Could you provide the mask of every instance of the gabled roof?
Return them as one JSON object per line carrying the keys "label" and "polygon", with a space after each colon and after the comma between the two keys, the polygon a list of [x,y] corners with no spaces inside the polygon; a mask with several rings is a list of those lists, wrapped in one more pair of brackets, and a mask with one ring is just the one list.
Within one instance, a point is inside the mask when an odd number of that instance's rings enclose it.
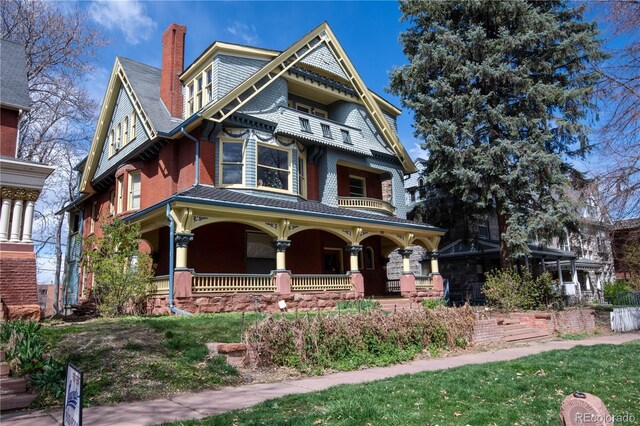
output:
{"label": "gabled roof", "polygon": [[391,125],[387,122],[378,103],[379,96],[372,93],[366,86],[327,23],[324,22],[292,45],[269,62],[265,66],[220,99],[204,108],[201,113],[203,117],[215,122],[221,123],[273,82],[299,63],[310,53],[323,44],[329,48],[348,77],[360,100],[364,105],[368,113],[386,142],[400,161],[406,173],[416,172],[415,166]]}
{"label": "gabled roof", "polygon": [[26,58],[25,49],[23,45],[12,41],[0,39],[0,105],[13,109],[29,110],[31,103],[29,92],[26,68]]}

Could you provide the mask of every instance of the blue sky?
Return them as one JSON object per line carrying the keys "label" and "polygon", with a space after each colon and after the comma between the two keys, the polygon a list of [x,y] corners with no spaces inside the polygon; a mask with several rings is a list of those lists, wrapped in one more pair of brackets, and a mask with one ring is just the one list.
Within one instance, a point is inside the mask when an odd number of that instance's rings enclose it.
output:
{"label": "blue sky", "polygon": [[[92,19],[109,38],[112,44],[101,49],[95,73],[91,80],[91,93],[98,101],[102,99],[115,56],[120,55],[160,68],[161,34],[172,22],[187,25],[185,53],[185,66],[189,64],[214,41],[218,40],[279,50],[283,50],[322,22],[327,21],[368,87],[400,107],[400,101],[385,90],[389,82],[388,74],[394,67],[407,63],[398,40],[399,34],[406,25],[400,22],[401,14],[396,1],[356,2],[319,2],[289,1],[273,2],[229,1],[175,2],[171,1],[145,2],[135,1],[99,1],[81,4],[90,11]],[[413,158],[421,153],[413,135],[411,126],[412,118],[408,111],[404,111],[398,122],[400,138]]]}

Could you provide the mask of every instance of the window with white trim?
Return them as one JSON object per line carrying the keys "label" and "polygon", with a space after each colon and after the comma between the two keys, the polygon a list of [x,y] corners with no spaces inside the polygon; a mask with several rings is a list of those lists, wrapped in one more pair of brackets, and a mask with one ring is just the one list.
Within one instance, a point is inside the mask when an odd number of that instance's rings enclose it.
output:
{"label": "window with white trim", "polygon": [[306,168],[306,156],[302,152],[298,152],[298,166],[297,170],[298,176],[298,194],[306,198],[307,192]]}
{"label": "window with white trim", "polygon": [[93,201],[91,209],[90,224],[90,234],[93,234],[95,230],[95,226],[97,213],[97,202]]}
{"label": "window with white trim", "polygon": [[205,86],[204,103],[205,105],[209,103],[213,98],[212,75],[212,68],[210,65],[205,71]]}
{"label": "window with white trim", "polygon": [[328,114],[327,111],[318,108],[314,108],[312,111],[312,114],[322,118],[326,119],[328,118]]}
{"label": "window with white trim", "polygon": [[117,178],[116,185],[117,197],[116,212],[121,214],[124,210],[124,175],[122,175]]}
{"label": "window with white trim", "polygon": [[356,176],[349,176],[349,181],[350,197],[366,197],[366,179],[362,177]]}
{"label": "window with white trim", "polygon": [[125,116],[124,121],[124,132],[123,143],[125,146],[128,142],[129,144],[129,125],[130,125],[128,116]]}
{"label": "window with white trim", "polygon": [[187,87],[187,116],[191,116],[195,111],[194,106],[194,84],[192,81]]}
{"label": "window with white trim", "polygon": [[257,161],[257,170],[258,186],[289,191],[290,189],[290,153],[289,149],[266,145],[258,144]]}
{"label": "window with white trim", "polygon": [[122,123],[118,123],[117,127],[116,138],[116,150],[118,150],[122,148],[123,144],[123,138]]}
{"label": "window with white trim", "polygon": [[128,210],[136,210],[140,208],[141,182],[141,175],[139,171],[128,173]]}
{"label": "window with white trim", "polygon": [[110,215],[114,215],[115,214],[116,198],[116,191],[114,190],[113,189],[110,193],[109,212]]}
{"label": "window with white trim", "polygon": [[131,123],[130,140],[134,140],[136,137],[136,113],[134,112],[132,112],[131,117]]}
{"label": "window with white trim", "polygon": [[244,142],[240,140],[222,140],[220,146],[220,182],[221,186],[230,185],[238,185],[243,183],[243,158]]}
{"label": "window with white trim", "polygon": [[114,155],[115,151],[115,144],[114,146],[115,140],[114,135],[114,131],[112,128],[109,133],[109,156],[110,156]]}

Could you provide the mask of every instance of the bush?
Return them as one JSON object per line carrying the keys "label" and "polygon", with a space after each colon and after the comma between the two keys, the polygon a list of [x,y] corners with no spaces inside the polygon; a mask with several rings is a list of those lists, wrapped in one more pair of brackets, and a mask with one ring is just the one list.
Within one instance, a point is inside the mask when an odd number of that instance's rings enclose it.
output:
{"label": "bush", "polygon": [[336,308],[339,310],[347,310],[368,311],[380,308],[380,304],[377,300],[371,299],[356,299],[358,300],[346,301],[338,301],[336,304]]}
{"label": "bush", "polygon": [[434,309],[440,306],[447,306],[447,301],[443,298],[440,298],[436,299],[425,299],[421,301],[421,305],[429,309]]}
{"label": "bush", "polygon": [[611,304],[615,304],[618,298],[618,294],[623,293],[627,293],[631,291],[631,287],[627,281],[623,280],[617,280],[614,282],[605,283],[604,290],[604,297],[605,301]]}
{"label": "bush", "polygon": [[245,333],[244,340],[256,355],[255,364],[265,366],[275,365],[292,367],[305,372],[319,372],[327,368],[346,370],[356,369],[363,365],[387,365],[412,359],[418,353],[426,349],[434,352],[442,349],[466,346],[472,335],[474,320],[471,308],[467,306],[460,308],[447,308],[402,310],[392,313],[374,310],[369,313],[351,313],[340,315],[312,315],[279,318],[269,317],[262,321],[252,324]]}
{"label": "bush", "polygon": [[486,273],[486,281],[483,290],[489,304],[499,309],[508,310],[515,310],[522,309],[526,310],[541,309],[558,308],[562,306],[562,299],[556,288],[556,284],[552,280],[550,274],[546,272],[534,279],[530,273],[526,272],[520,276],[515,269],[505,269],[492,272]]}

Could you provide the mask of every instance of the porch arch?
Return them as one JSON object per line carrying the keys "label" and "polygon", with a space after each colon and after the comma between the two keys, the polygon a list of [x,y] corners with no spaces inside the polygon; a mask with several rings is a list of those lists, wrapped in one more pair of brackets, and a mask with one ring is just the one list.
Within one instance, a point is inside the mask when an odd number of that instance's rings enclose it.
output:
{"label": "porch arch", "polygon": [[332,234],[336,236],[342,240],[347,244],[352,244],[352,237],[348,234],[343,231],[345,230],[339,230],[325,227],[317,226],[307,226],[299,225],[301,226],[293,225],[295,228],[289,231],[288,236],[290,237],[301,232],[314,230],[317,231],[321,231],[326,232]]}
{"label": "porch arch", "polygon": [[240,218],[224,217],[210,217],[203,220],[198,221],[194,221],[190,231],[192,231],[207,225],[226,222],[231,223],[236,223],[246,225],[257,229],[269,235],[274,238],[278,238],[277,225],[274,227],[267,225],[267,222],[261,222],[249,219]]}

